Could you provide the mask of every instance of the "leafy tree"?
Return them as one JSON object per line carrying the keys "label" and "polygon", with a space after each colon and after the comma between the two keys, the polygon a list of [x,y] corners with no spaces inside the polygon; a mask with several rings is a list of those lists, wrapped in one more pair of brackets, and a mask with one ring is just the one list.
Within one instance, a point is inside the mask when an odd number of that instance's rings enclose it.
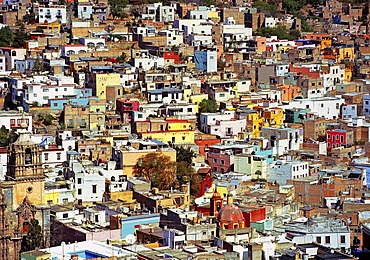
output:
{"label": "leafy tree", "polygon": [[128,5],[129,1],[127,0],[108,0],[108,4],[110,5],[110,11],[114,19],[115,18],[122,18],[127,17],[127,15],[124,11],[124,8]]}
{"label": "leafy tree", "polygon": [[32,69],[33,72],[39,73],[43,71],[44,71],[44,65],[41,59],[39,58],[41,57],[37,57],[35,61],[34,65]]}
{"label": "leafy tree", "polygon": [[126,62],[127,56],[125,52],[121,52],[123,53],[117,58],[119,59],[117,59],[119,63],[123,63]]}
{"label": "leafy tree", "polygon": [[28,24],[33,23],[35,20],[35,14],[33,13],[26,13],[23,17],[22,22]]}
{"label": "leafy tree", "polygon": [[195,172],[192,166],[187,164],[185,161],[181,161],[176,163],[176,177],[180,185],[190,182]]}
{"label": "leafy tree", "polygon": [[145,178],[146,180],[151,181],[153,187],[157,187],[160,189],[167,189],[173,184],[176,179],[176,163],[172,161],[170,157],[160,153],[149,153],[139,158],[134,167],[134,172],[133,170],[134,175]]}
{"label": "leafy tree", "polygon": [[213,113],[217,112],[218,107],[217,103],[212,100],[207,99],[203,99],[199,104],[199,113]]}
{"label": "leafy tree", "polygon": [[42,232],[40,224],[39,226],[39,221],[36,219],[32,219],[28,229],[28,231],[27,235],[23,237],[23,240],[21,246],[21,251],[24,252],[34,250],[40,247],[42,242]]}
{"label": "leafy tree", "polygon": [[300,0],[283,0],[282,3],[282,5],[284,9],[287,13],[296,13],[305,5],[304,1]]}
{"label": "leafy tree", "polygon": [[176,157],[178,162],[185,162],[188,166],[192,164],[192,161],[195,156],[195,153],[188,147],[186,148],[182,146],[177,146],[173,148],[176,150]]}
{"label": "leafy tree", "polygon": [[0,129],[0,146],[3,147],[7,146],[12,143],[16,141],[18,137],[18,135],[13,131],[9,131],[3,124]]}
{"label": "leafy tree", "polygon": [[13,47],[19,48],[20,47],[24,47],[27,40],[28,40],[28,36],[26,31],[25,28],[24,24],[21,24],[21,25],[17,31],[14,36]]}
{"label": "leafy tree", "polygon": [[255,34],[261,36],[266,37],[277,36],[279,40],[280,39],[294,40],[300,37],[300,32],[297,30],[292,30],[288,31],[284,26],[278,26],[274,28],[264,27],[258,28]]}
{"label": "leafy tree", "polygon": [[0,47],[10,47],[13,42],[13,38],[14,36],[12,30],[7,26],[0,28]]}
{"label": "leafy tree", "polygon": [[253,5],[254,5],[255,8],[257,8],[257,10],[261,12],[271,16],[276,17],[278,12],[278,6],[275,4],[271,4],[261,1],[255,1]]}

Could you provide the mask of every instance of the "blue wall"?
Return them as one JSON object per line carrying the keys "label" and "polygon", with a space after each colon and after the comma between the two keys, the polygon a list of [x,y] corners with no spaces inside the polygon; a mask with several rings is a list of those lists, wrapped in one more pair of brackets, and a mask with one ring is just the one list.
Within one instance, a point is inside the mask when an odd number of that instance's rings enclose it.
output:
{"label": "blue wall", "polygon": [[136,230],[135,225],[142,225],[155,223],[159,223],[160,221],[160,216],[159,212],[154,214],[150,214],[135,216],[125,218],[121,218],[121,223],[122,227],[121,238],[125,238],[128,234],[130,234],[134,235],[134,231]]}
{"label": "blue wall", "polygon": [[205,51],[201,51],[195,50],[194,55],[194,59],[196,66],[196,68],[203,71],[207,71],[207,52]]}
{"label": "blue wall", "polygon": [[74,104],[85,106],[89,105],[88,104],[91,99],[95,99],[98,100],[98,98],[96,97],[92,97],[88,98],[80,98],[62,99],[55,99],[49,100],[50,110],[63,110],[63,105],[70,101],[71,102]]}

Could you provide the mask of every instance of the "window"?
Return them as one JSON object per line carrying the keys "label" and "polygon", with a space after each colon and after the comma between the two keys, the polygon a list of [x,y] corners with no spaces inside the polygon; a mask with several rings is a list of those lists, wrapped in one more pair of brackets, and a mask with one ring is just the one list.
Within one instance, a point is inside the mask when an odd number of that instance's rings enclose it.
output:
{"label": "window", "polygon": [[330,244],[330,236],[325,236],[325,242],[326,244]]}
{"label": "window", "polygon": [[225,163],[225,161],[224,160],[220,160],[221,165],[224,165]]}
{"label": "window", "polygon": [[61,153],[57,153],[57,160],[61,160]]}
{"label": "window", "polygon": [[49,89],[45,88],[44,87],[43,92],[49,92]]}
{"label": "window", "polygon": [[92,193],[95,193],[93,194],[97,193],[97,185],[92,185]]}
{"label": "window", "polygon": [[213,163],[217,163],[218,162],[217,159],[214,158],[213,161]]}
{"label": "window", "polygon": [[78,195],[82,195],[82,189],[78,189]]}
{"label": "window", "polygon": [[187,112],[193,113],[192,112],[192,108],[187,108]]}
{"label": "window", "polygon": [[49,155],[50,154],[46,153],[44,155],[44,160],[47,161],[49,160]]}
{"label": "window", "polygon": [[68,218],[68,213],[63,213],[63,218]]}
{"label": "window", "polygon": [[344,244],[346,243],[346,239],[344,235],[341,235],[340,237],[340,241],[343,245]]}
{"label": "window", "polygon": [[77,181],[78,184],[82,184],[82,179],[80,178],[78,178]]}

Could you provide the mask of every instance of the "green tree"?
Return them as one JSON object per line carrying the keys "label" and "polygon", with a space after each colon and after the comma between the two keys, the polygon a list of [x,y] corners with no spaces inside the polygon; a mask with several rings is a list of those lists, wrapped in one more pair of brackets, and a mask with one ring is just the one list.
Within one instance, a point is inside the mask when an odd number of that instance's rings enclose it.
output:
{"label": "green tree", "polygon": [[174,148],[176,151],[176,156],[177,162],[184,162],[188,165],[191,165],[192,163],[193,158],[195,157],[195,153],[188,147],[186,148],[182,146],[175,146]]}
{"label": "green tree", "polygon": [[17,48],[24,47],[26,42],[28,39],[28,35],[25,29],[25,28],[24,24],[21,24],[21,25],[17,31],[16,32],[14,36],[14,40],[12,46]]}
{"label": "green tree", "polygon": [[35,20],[35,14],[33,13],[26,13],[23,17],[22,22],[28,24],[33,23]]}
{"label": "green tree", "polygon": [[125,52],[121,52],[123,53],[117,58],[119,59],[117,59],[119,63],[123,63],[126,62],[127,56]]}
{"label": "green tree", "polygon": [[265,27],[261,27],[256,30],[255,35],[266,37],[277,36],[279,40],[280,39],[294,40],[300,37],[300,32],[297,30],[292,30],[288,31],[285,26],[278,26],[274,28]]}
{"label": "green tree", "polygon": [[0,129],[0,145],[1,147],[5,147],[14,142],[17,140],[18,136],[13,130],[11,131],[9,131],[3,124]]}
{"label": "green tree", "polygon": [[13,42],[13,38],[14,36],[12,30],[7,26],[0,28],[0,47],[9,47],[11,46]]}
{"label": "green tree", "polygon": [[166,189],[173,185],[176,179],[176,163],[172,161],[170,157],[165,155],[161,153],[149,153],[139,158],[134,167],[133,174],[139,177],[142,177],[147,180],[150,181],[153,187],[157,187],[160,189]]}
{"label": "green tree", "polygon": [[23,237],[23,240],[21,246],[21,251],[24,252],[34,250],[40,247],[41,245],[43,236],[42,235],[42,230],[38,220],[36,219],[32,219],[30,224],[28,228],[28,232],[26,236]]}
{"label": "green tree", "polygon": [[127,0],[108,0],[108,3],[110,7],[110,12],[114,19],[115,18],[122,18],[127,17],[127,14],[124,12],[124,8],[128,5],[129,1]]}
{"label": "green tree", "polygon": [[286,13],[294,13],[292,14],[299,12],[301,9],[305,4],[305,2],[301,0],[283,0],[282,3],[283,9],[284,9]]}
{"label": "green tree", "polygon": [[218,107],[217,103],[212,100],[207,99],[203,99],[199,104],[199,113],[213,113],[217,112]]}
{"label": "green tree", "polygon": [[44,71],[44,65],[41,59],[39,58],[41,57],[37,57],[35,61],[34,65],[32,69],[33,72],[39,73],[43,71]]}
{"label": "green tree", "polygon": [[274,17],[276,17],[278,13],[278,5],[274,4],[270,4],[262,1],[255,1],[253,4],[255,8],[257,8],[258,11]]}
{"label": "green tree", "polygon": [[180,161],[176,163],[176,177],[180,185],[187,183],[191,181],[195,172],[193,167],[185,162],[186,161]]}

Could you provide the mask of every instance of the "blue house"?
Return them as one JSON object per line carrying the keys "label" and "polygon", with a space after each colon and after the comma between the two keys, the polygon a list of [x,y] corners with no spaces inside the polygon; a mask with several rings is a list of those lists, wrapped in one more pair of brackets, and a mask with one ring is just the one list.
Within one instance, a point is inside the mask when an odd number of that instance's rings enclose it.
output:
{"label": "blue house", "polygon": [[130,234],[134,235],[136,229],[137,229],[141,226],[139,225],[144,225],[158,223],[160,222],[160,215],[159,213],[156,213],[152,214],[148,214],[136,216],[133,216],[125,218],[121,218],[121,230],[122,230],[121,234],[121,238],[125,238],[126,236]]}

